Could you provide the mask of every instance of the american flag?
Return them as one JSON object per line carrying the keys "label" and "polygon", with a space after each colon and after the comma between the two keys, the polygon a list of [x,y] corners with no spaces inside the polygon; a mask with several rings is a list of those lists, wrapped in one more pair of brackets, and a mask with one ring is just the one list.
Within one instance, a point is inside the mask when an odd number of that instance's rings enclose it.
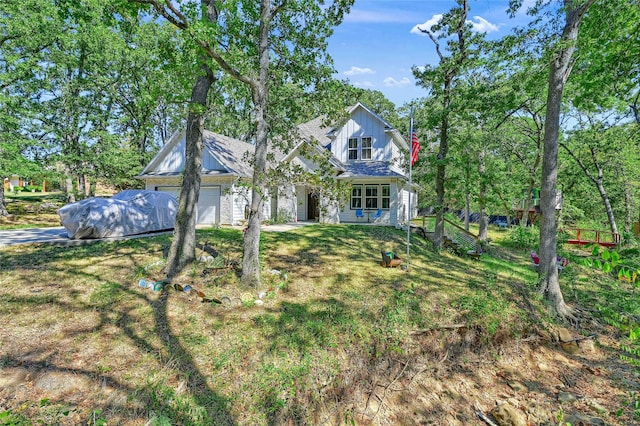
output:
{"label": "american flag", "polygon": [[418,153],[420,149],[420,144],[417,136],[415,132],[412,133],[411,150],[411,165],[412,167],[417,160],[418,158]]}

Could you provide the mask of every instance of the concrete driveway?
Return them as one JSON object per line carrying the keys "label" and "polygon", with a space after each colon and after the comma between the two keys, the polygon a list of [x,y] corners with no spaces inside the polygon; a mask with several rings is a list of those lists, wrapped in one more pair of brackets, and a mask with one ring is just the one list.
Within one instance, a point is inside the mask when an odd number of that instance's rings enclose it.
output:
{"label": "concrete driveway", "polygon": [[[58,245],[72,246],[100,241],[112,241],[126,239],[146,237],[170,233],[174,231],[166,231],[128,236],[99,239],[91,239],[73,240],[68,238],[64,227],[53,227],[51,228],[36,228],[9,230],[0,230],[0,247],[22,244],[44,243]],[[263,225],[262,230],[268,232],[284,232],[313,224],[313,222],[299,222],[279,225]]]}
{"label": "concrete driveway", "polygon": [[70,241],[63,226],[52,228],[38,228],[24,229],[6,230],[0,231],[0,247],[19,244],[51,242],[52,243]]}
{"label": "concrete driveway", "polygon": [[44,243],[58,245],[72,246],[90,243],[100,241],[111,241],[152,236],[170,233],[173,231],[167,231],[120,237],[116,237],[100,239],[89,239],[75,240],[69,239],[64,227],[55,227],[51,228],[36,228],[9,230],[0,231],[0,247],[22,244],[39,243]]}

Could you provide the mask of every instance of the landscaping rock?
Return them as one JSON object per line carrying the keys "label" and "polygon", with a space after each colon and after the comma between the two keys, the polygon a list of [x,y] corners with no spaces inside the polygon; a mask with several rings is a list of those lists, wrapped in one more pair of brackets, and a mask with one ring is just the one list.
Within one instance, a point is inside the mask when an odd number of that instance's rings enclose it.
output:
{"label": "landscaping rock", "polygon": [[544,406],[535,402],[533,402],[524,407],[524,408],[528,416],[529,421],[531,425],[543,425],[548,423],[553,418],[553,414],[548,411]]}
{"label": "landscaping rock", "polygon": [[571,403],[577,401],[577,396],[569,392],[559,392],[557,398],[559,402],[566,403]]}
{"label": "landscaping rock", "polygon": [[605,426],[604,420],[599,418],[581,414],[580,413],[569,415],[564,418],[563,421],[572,425],[595,426]]}
{"label": "landscaping rock", "polygon": [[558,338],[560,342],[569,342],[573,340],[574,338],[571,332],[567,329],[563,327],[558,327],[557,332],[558,334]]}
{"label": "landscaping rock", "polygon": [[601,415],[606,413],[608,410],[600,404],[597,400],[591,399],[587,399],[586,398],[585,403],[596,412]]}
{"label": "landscaping rock", "polygon": [[594,339],[586,339],[579,342],[579,346],[581,351],[591,353],[595,351],[595,344],[593,340]]}
{"label": "landscaping rock", "polygon": [[561,343],[561,346],[564,351],[570,354],[575,354],[580,352],[580,348],[576,342],[569,342],[567,343]]}
{"label": "landscaping rock", "polygon": [[522,412],[507,403],[502,403],[497,406],[491,413],[494,418],[499,426],[527,426],[527,422],[525,417]]}
{"label": "landscaping rock", "polygon": [[554,370],[547,365],[548,364],[543,363],[539,363],[538,366],[539,370],[545,372],[550,372]]}

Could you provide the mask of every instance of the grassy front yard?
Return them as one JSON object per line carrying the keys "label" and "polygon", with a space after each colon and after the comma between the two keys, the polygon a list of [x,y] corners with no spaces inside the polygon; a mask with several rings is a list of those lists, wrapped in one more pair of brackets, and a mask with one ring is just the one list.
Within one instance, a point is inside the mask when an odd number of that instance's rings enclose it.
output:
{"label": "grassy front yard", "polygon": [[[157,279],[171,238],[166,236],[75,247],[21,246],[0,248],[0,424],[8,419],[17,424],[252,424],[482,424],[475,415],[474,404],[487,412],[500,400],[510,399],[536,424],[557,424],[558,415],[584,407],[563,405],[555,398],[563,373],[575,388],[598,379],[595,396],[606,409],[606,422],[623,425],[636,420],[628,399],[638,370],[620,357],[620,329],[603,322],[604,307],[626,317],[640,314],[638,306],[597,299],[596,286],[618,286],[616,293],[634,295],[635,290],[584,269],[574,262],[561,277],[569,303],[591,310],[593,317],[574,332],[602,335],[593,351],[576,356],[565,354],[555,342],[540,299],[535,295],[536,277],[526,252],[495,246],[479,261],[431,251],[428,242],[414,236],[410,272],[379,267],[381,247],[404,256],[406,234],[393,228],[351,225],[328,226],[314,225],[283,233],[263,232],[262,249],[265,283],[258,289],[241,287],[233,265],[241,259],[241,232],[233,229],[198,230],[201,254],[212,258],[191,268],[173,282],[192,286],[225,303],[204,302],[194,292],[156,291],[138,286],[139,278]],[[508,385],[509,380],[537,384],[517,394]],[[603,371],[597,377],[586,373],[586,365]]]}

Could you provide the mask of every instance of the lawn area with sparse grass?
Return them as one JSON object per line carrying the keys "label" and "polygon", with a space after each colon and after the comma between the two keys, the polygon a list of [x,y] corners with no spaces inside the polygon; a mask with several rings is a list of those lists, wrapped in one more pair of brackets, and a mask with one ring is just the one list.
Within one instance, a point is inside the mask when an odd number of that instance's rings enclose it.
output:
{"label": "lawn area with sparse grass", "polygon": [[[405,257],[406,232],[389,227],[346,225],[312,225],[281,233],[263,232],[261,246],[263,284],[259,289],[241,286],[237,269],[241,259],[242,232],[231,228],[197,230],[200,261],[172,282],[200,290],[214,302],[206,302],[194,292],[140,288],[139,279],[159,280],[171,235],[69,247],[34,245],[0,247],[0,424],[171,424],[190,425],[389,424],[480,425],[475,408],[488,413],[501,401],[515,406],[530,423],[555,425],[572,413],[588,413],[616,426],[640,421],[640,412],[635,411],[638,371],[633,343],[625,333],[637,326],[640,314],[635,287],[582,266],[576,255],[561,277],[567,302],[581,309],[585,320],[571,329],[578,335],[599,335],[592,347],[577,354],[565,353],[554,338],[554,325],[537,293],[537,274],[531,266],[528,251],[501,244],[509,232],[492,229],[493,246],[478,260],[433,251],[429,242],[416,235],[412,238],[410,270],[380,267],[381,248]],[[586,396],[572,403],[558,402],[560,390]],[[594,412],[592,401],[605,409]]]}
{"label": "lawn area with sparse grass", "polygon": [[65,196],[61,193],[23,193],[19,192],[14,194],[5,192],[5,203],[9,216],[5,217],[0,216],[0,230],[40,227],[45,227],[60,226],[60,220],[56,210],[65,205]]}

